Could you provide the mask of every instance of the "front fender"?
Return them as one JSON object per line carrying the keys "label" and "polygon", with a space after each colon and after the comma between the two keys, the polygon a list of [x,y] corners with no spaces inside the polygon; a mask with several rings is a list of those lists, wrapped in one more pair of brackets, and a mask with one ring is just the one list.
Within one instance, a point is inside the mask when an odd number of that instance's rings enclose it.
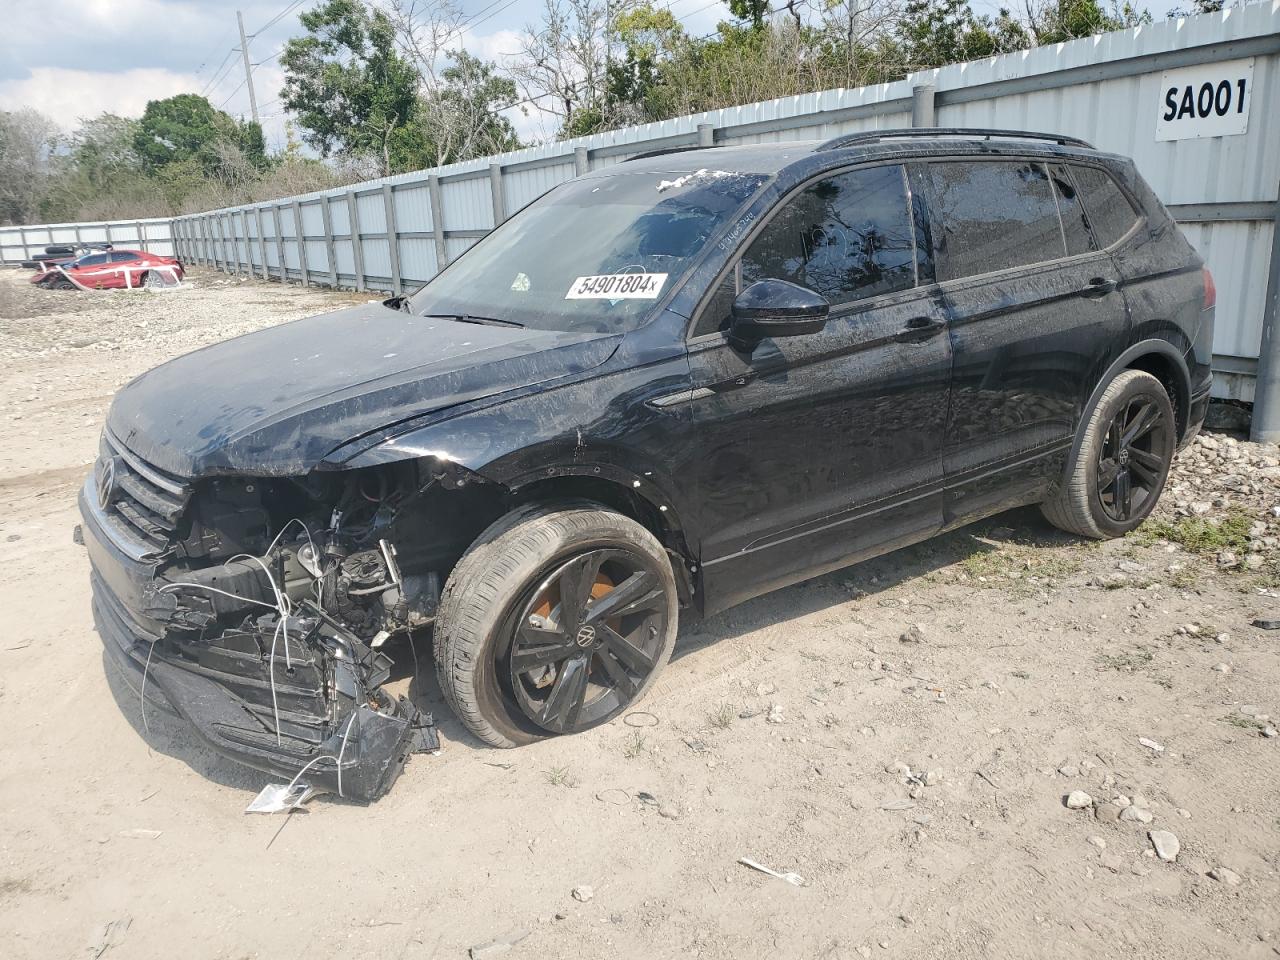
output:
{"label": "front fender", "polygon": [[613,367],[591,378],[522,395],[417,426],[397,435],[372,438],[360,448],[339,450],[323,465],[327,469],[355,469],[411,460],[431,460],[450,463],[516,493],[537,483],[572,477],[592,479],[619,487],[650,505],[668,529],[686,532],[683,519],[694,516],[686,501],[692,494],[689,463],[696,455],[688,428],[691,413],[687,404],[665,406],[649,402],[689,388],[688,360],[682,348],[645,349],[642,344]]}

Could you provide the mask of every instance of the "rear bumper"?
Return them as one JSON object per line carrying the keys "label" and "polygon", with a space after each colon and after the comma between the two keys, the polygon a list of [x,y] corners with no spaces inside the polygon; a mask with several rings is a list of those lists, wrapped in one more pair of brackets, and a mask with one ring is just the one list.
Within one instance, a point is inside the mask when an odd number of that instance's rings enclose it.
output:
{"label": "rear bumper", "polygon": [[[172,594],[160,590],[166,583],[156,564],[131,558],[114,545],[88,482],[79,495],[84,542],[90,558],[93,616],[108,659],[133,691],[153,705],[183,719],[210,749],[242,764],[290,779],[306,768],[305,780],[313,787],[364,803],[380,798],[396,780],[410,754],[439,748],[432,719],[404,698],[395,699],[378,689],[386,677],[385,658],[366,649],[343,649],[342,638],[323,637],[319,629],[279,644],[269,642],[260,653],[253,629],[233,628],[197,633],[165,622],[172,614]],[[302,634],[306,621],[298,620],[292,629]]]}

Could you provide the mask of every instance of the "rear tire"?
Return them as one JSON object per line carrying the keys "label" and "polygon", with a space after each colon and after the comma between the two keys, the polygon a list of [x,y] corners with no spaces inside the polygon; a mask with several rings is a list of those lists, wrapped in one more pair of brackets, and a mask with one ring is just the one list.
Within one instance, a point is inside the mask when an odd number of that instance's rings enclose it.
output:
{"label": "rear tire", "polygon": [[1157,378],[1143,371],[1127,370],[1120,373],[1106,389],[1090,416],[1081,425],[1081,440],[1061,484],[1041,506],[1044,515],[1055,527],[1091,539],[1108,539],[1124,536],[1143,522],[1155,506],[1167,480],[1176,446],[1176,423],[1173,407],[1166,389]]}
{"label": "rear tire", "polygon": [[434,650],[438,678],[446,701],[467,728],[487,744],[508,749],[560,733],[575,733],[607,722],[642,699],[668,660],[676,638],[678,613],[676,583],[666,552],[650,532],[631,519],[591,502],[522,506],[491,525],[464,554],[445,584],[435,626]]}

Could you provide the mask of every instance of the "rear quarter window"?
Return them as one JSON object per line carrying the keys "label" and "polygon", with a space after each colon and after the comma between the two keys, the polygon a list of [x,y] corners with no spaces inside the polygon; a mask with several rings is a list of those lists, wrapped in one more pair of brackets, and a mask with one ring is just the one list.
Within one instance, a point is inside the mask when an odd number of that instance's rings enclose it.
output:
{"label": "rear quarter window", "polygon": [[1058,203],[1068,255],[1072,256],[1089,252],[1095,248],[1090,230],[1089,222],[1084,210],[1078,190],[1064,166],[1056,164],[1049,166],[1051,177]]}
{"label": "rear quarter window", "polygon": [[1063,258],[1066,250],[1054,192],[1046,167],[1037,161],[943,161],[929,164],[925,172],[935,213],[935,240],[940,248],[939,280],[950,280]]}
{"label": "rear quarter window", "polygon": [[1100,246],[1109,247],[1128,233],[1138,219],[1138,215],[1126,195],[1107,172],[1095,167],[1073,166],[1071,170],[1072,177],[1079,189],[1090,224]]}

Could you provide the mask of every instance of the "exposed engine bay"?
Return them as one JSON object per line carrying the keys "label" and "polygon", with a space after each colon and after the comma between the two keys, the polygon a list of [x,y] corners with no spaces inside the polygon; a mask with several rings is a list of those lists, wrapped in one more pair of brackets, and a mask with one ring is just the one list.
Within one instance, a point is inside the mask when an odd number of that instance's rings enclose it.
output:
{"label": "exposed engine bay", "polygon": [[476,517],[501,511],[496,490],[463,490],[477,478],[445,463],[430,469],[417,460],[357,471],[316,472],[301,478],[220,477],[189,484],[145,464],[107,434],[96,469],[81,494],[85,540],[94,568],[95,616],[108,648],[145,705],[154,702],[186,718],[214,749],[252,766],[290,776],[355,801],[370,802],[385,794],[411,754],[439,749],[432,717],[383,689],[395,666],[387,642],[410,653],[417,674],[415,632],[431,628],[439,601],[443,577],[474,533]]}

